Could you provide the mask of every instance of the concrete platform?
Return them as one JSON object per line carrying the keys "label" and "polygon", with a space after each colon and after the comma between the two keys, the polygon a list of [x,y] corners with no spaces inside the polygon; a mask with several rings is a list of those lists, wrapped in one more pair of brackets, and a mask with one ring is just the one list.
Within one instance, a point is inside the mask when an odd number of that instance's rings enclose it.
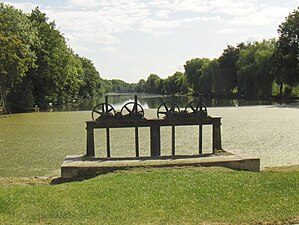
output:
{"label": "concrete platform", "polygon": [[72,155],[67,156],[64,161],[61,167],[61,178],[66,179],[87,178],[97,176],[97,175],[124,169],[140,167],[168,167],[191,166],[205,166],[203,167],[214,166],[225,167],[238,170],[243,170],[259,172],[260,170],[260,158],[246,158],[239,156],[227,154],[212,154],[214,155],[198,156],[176,156],[174,157],[168,156],[156,158],[144,157],[146,158],[114,158],[116,159],[91,158],[89,159],[84,156]]}

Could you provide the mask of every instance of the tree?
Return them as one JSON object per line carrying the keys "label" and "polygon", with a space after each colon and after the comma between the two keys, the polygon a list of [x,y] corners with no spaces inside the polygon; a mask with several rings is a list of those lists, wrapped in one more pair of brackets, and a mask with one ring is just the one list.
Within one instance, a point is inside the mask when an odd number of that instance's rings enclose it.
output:
{"label": "tree", "polygon": [[99,72],[97,71],[92,62],[92,61],[84,57],[80,57],[78,56],[81,62],[81,63],[83,70],[83,83],[79,91],[80,96],[87,97],[94,97],[101,92],[102,86],[102,80],[101,80]]}
{"label": "tree", "polygon": [[234,88],[238,86],[236,63],[238,59],[239,55],[240,48],[231,46],[232,45],[228,45],[226,49],[224,49],[222,54],[219,58],[218,60],[219,64],[219,76],[217,76],[215,82],[218,84],[215,91],[219,94],[222,95],[222,94],[227,95],[231,94]]}
{"label": "tree", "polygon": [[280,94],[282,94],[283,84],[289,84],[291,87],[299,83],[299,6],[298,9],[289,14],[285,21],[280,25],[278,30],[279,36],[274,54],[274,72],[276,81],[280,84]]}
{"label": "tree", "polygon": [[237,68],[238,84],[239,93],[249,98],[253,98],[261,96],[271,95],[272,91],[272,86],[273,78],[271,72],[271,62],[275,44],[275,40],[271,39],[271,40],[259,42],[249,43],[246,48],[241,49],[239,54],[239,58],[236,64]]}
{"label": "tree", "polygon": [[4,5],[3,3],[0,3],[0,73],[0,103],[5,110],[7,110],[7,96],[15,85],[24,77],[29,69],[34,67],[35,55],[31,49],[31,45],[36,41],[36,32],[31,23],[26,16],[21,11],[16,9],[11,6]]}
{"label": "tree", "polygon": [[187,93],[188,91],[187,81],[186,78],[183,73],[179,72],[176,72],[174,75],[170,76],[164,80],[163,85],[163,90],[165,94],[170,94],[183,93]]}
{"label": "tree", "polygon": [[148,78],[147,77],[145,92],[150,93],[161,93],[162,87],[162,80],[158,75],[154,74],[150,74]]}
{"label": "tree", "polygon": [[144,79],[140,79],[136,85],[134,91],[136,92],[140,92],[141,93],[145,92],[146,86],[146,81]]}
{"label": "tree", "polygon": [[35,101],[42,107],[47,106],[49,102],[60,103],[67,101],[77,95],[80,87],[83,83],[83,75],[82,67],[72,51],[67,46],[65,39],[59,31],[57,30],[54,22],[48,22],[48,19],[45,14],[40,11],[38,7],[33,10],[29,16],[29,18],[37,29],[38,31],[37,35],[39,42],[32,46],[37,56],[37,62],[36,60],[37,67],[30,70],[28,74],[33,84],[33,93],[35,97]]}
{"label": "tree", "polygon": [[189,86],[193,88],[193,92],[198,94],[199,93],[201,92],[202,82],[203,77],[201,77],[203,74],[202,66],[208,61],[210,60],[206,58],[195,58],[195,59],[188,60],[184,66],[185,70],[185,75],[186,75]]}

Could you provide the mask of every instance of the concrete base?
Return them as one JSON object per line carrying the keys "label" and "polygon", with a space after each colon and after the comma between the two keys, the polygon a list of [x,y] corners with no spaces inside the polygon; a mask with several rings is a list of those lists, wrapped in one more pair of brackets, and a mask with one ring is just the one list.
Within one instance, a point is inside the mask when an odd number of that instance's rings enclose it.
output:
{"label": "concrete base", "polygon": [[97,175],[124,169],[140,167],[167,167],[190,166],[214,166],[225,167],[238,170],[243,170],[259,172],[260,170],[260,158],[246,158],[234,155],[221,154],[217,155],[197,156],[185,156],[150,158],[151,157],[141,158],[130,158],[132,159],[124,158],[114,159],[92,158],[88,159],[84,156],[74,156],[70,155],[66,157],[61,167],[61,178],[64,179],[89,178]]}

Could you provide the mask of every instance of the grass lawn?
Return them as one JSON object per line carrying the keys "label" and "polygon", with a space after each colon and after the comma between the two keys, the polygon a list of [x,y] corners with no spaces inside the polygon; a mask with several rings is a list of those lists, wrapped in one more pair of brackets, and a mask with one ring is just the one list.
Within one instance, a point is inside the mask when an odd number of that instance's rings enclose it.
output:
{"label": "grass lawn", "polygon": [[66,183],[57,185],[19,185],[5,185],[0,188],[0,224],[136,224],[242,224],[258,224],[262,223],[277,224],[299,223],[299,172],[263,172],[259,173],[239,171],[234,171],[227,169],[185,167],[187,168],[161,169],[137,169],[107,174],[81,182]]}

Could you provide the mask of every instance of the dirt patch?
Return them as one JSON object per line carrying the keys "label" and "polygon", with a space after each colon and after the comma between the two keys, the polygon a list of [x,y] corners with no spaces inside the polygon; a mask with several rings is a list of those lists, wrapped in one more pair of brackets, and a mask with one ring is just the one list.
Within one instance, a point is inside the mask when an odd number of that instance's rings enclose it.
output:
{"label": "dirt patch", "polygon": [[35,178],[0,178],[0,187],[10,187],[24,185],[47,185],[51,183],[54,178],[52,177],[37,177]]}

